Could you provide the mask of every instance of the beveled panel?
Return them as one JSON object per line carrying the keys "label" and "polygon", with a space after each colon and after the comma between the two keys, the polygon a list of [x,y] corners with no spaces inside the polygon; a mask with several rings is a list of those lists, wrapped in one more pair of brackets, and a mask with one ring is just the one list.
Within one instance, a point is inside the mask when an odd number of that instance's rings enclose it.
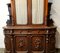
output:
{"label": "beveled panel", "polygon": [[43,20],[44,8],[44,0],[32,0],[32,23],[35,24],[43,24]]}
{"label": "beveled panel", "polygon": [[27,24],[27,0],[15,0],[16,12],[16,20],[17,24],[20,24],[22,25],[25,24],[23,25]]}

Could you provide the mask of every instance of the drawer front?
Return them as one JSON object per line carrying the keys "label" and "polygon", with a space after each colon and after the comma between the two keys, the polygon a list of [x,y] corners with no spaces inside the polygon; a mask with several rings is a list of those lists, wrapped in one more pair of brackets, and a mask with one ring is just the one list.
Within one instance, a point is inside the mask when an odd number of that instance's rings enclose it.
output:
{"label": "drawer front", "polygon": [[28,40],[27,36],[15,36],[15,48],[16,52],[23,51],[27,51],[28,47]]}
{"label": "drawer front", "polygon": [[[32,44],[31,42],[32,46],[32,52],[34,53],[43,53],[45,50],[45,36],[41,35],[36,35],[38,36],[34,35],[36,36],[32,36],[31,41],[32,39]],[[39,51],[40,52],[38,52],[38,51]]]}
{"label": "drawer front", "polygon": [[14,30],[14,34],[42,34],[46,33],[46,30],[41,30],[33,29],[31,30]]}

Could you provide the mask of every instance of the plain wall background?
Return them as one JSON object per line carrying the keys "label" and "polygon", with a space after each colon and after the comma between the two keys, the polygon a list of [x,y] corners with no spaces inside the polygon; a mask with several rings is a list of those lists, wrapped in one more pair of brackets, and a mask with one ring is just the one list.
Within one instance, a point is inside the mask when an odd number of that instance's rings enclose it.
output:
{"label": "plain wall background", "polygon": [[53,4],[52,3],[51,14],[52,14],[50,18],[52,18],[54,22],[54,23],[57,27],[56,38],[56,48],[60,48],[60,0],[52,0]]}
{"label": "plain wall background", "polygon": [[[8,9],[6,4],[11,2],[9,1],[11,0],[0,0],[0,48],[5,48],[4,42],[4,38],[3,29],[2,27],[6,25],[6,22],[8,18],[9,20],[8,13],[9,15],[8,10]],[[57,27],[56,40],[56,48],[60,48],[60,13],[58,9],[60,8],[58,8],[60,3],[59,2],[60,0],[56,0],[52,1],[54,0],[49,0],[49,2],[53,2],[54,4],[52,6],[51,14],[52,14],[51,18],[53,19],[55,23],[54,23],[58,28]],[[57,1],[58,1],[58,2],[57,3]],[[57,4],[57,5],[56,6],[56,4]]]}
{"label": "plain wall background", "polygon": [[9,17],[8,16],[8,9],[6,4],[10,2],[10,0],[0,0],[0,48],[4,48],[5,47],[4,44],[4,39],[3,28],[2,27],[6,25],[6,21]]}

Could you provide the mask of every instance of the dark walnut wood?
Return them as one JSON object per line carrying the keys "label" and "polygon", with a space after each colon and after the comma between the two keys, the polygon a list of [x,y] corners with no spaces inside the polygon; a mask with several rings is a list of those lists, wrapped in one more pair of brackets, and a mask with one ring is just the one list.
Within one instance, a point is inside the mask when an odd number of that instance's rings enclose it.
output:
{"label": "dark walnut wood", "polygon": [[15,4],[15,0],[11,0],[11,4],[8,4],[9,16],[10,18],[7,22],[7,26],[3,27],[4,31],[5,39],[4,38],[5,46],[5,50],[6,48],[5,53],[55,53],[55,39],[56,27],[55,26],[51,26],[52,24],[53,23],[49,21],[48,23],[48,20],[50,20],[48,15],[48,17],[47,18],[48,12],[48,0],[44,0],[44,15],[42,16],[44,16],[43,20],[43,24],[38,25],[40,24],[37,25],[38,24],[33,25],[35,24],[32,24],[32,0],[27,0],[27,17],[28,17],[27,21],[28,21],[27,25],[17,25],[16,22],[16,11],[15,6],[16,8]]}
{"label": "dark walnut wood", "polygon": [[19,27],[15,26],[6,26],[8,27],[4,27],[5,41],[6,53],[10,53],[8,52],[13,53],[36,53],[34,52],[39,53],[55,53],[55,39],[56,27],[50,27],[44,26],[46,27],[41,26],[37,27],[33,26],[21,26],[23,27],[19,26],[21,27],[17,26]]}

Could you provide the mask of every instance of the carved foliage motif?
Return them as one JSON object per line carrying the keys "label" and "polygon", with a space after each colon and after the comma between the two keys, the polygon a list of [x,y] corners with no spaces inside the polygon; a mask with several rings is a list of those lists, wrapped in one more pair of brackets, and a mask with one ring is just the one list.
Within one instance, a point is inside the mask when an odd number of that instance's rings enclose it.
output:
{"label": "carved foliage motif", "polygon": [[11,50],[11,37],[9,36],[5,36],[5,39],[4,39],[6,50],[9,50],[7,51]]}
{"label": "carved foliage motif", "polygon": [[32,50],[42,51],[43,49],[44,40],[43,37],[33,37],[32,40],[32,45],[33,49]]}
{"label": "carved foliage motif", "polygon": [[4,33],[7,34],[12,34],[13,31],[11,30],[4,30]]}
{"label": "carved foliage motif", "polygon": [[[32,51],[34,53],[35,52],[36,53],[36,51],[39,51],[39,53],[54,53],[55,52],[55,31],[53,30],[54,32],[52,32],[52,30],[49,31],[49,29],[46,36],[45,33],[47,30],[38,30],[37,28],[36,30],[32,30],[32,29],[30,30],[30,29],[27,30],[27,29],[23,30],[22,29],[21,30],[20,29],[13,29],[11,30],[11,29],[8,30],[8,29],[6,29],[4,30],[4,33],[7,33],[5,34],[5,47],[6,47],[6,50],[8,50],[5,52],[10,51],[12,53],[16,52],[16,53],[21,53],[19,51],[29,51],[28,53],[30,52],[31,53],[30,51]],[[52,33],[50,34],[50,32]],[[25,35],[26,32],[26,35]],[[24,52],[24,53],[26,53]],[[40,33],[41,33],[41,34]],[[42,52],[41,52],[42,51]],[[27,53],[27,52],[26,52]]]}
{"label": "carved foliage motif", "polygon": [[18,36],[17,38],[16,36],[16,50],[18,51],[23,50],[23,51],[27,50],[27,42],[28,42],[26,37],[22,37]]}
{"label": "carved foliage motif", "polygon": [[24,43],[24,39],[20,39],[19,44],[20,49],[22,46],[23,48],[25,41]]}

